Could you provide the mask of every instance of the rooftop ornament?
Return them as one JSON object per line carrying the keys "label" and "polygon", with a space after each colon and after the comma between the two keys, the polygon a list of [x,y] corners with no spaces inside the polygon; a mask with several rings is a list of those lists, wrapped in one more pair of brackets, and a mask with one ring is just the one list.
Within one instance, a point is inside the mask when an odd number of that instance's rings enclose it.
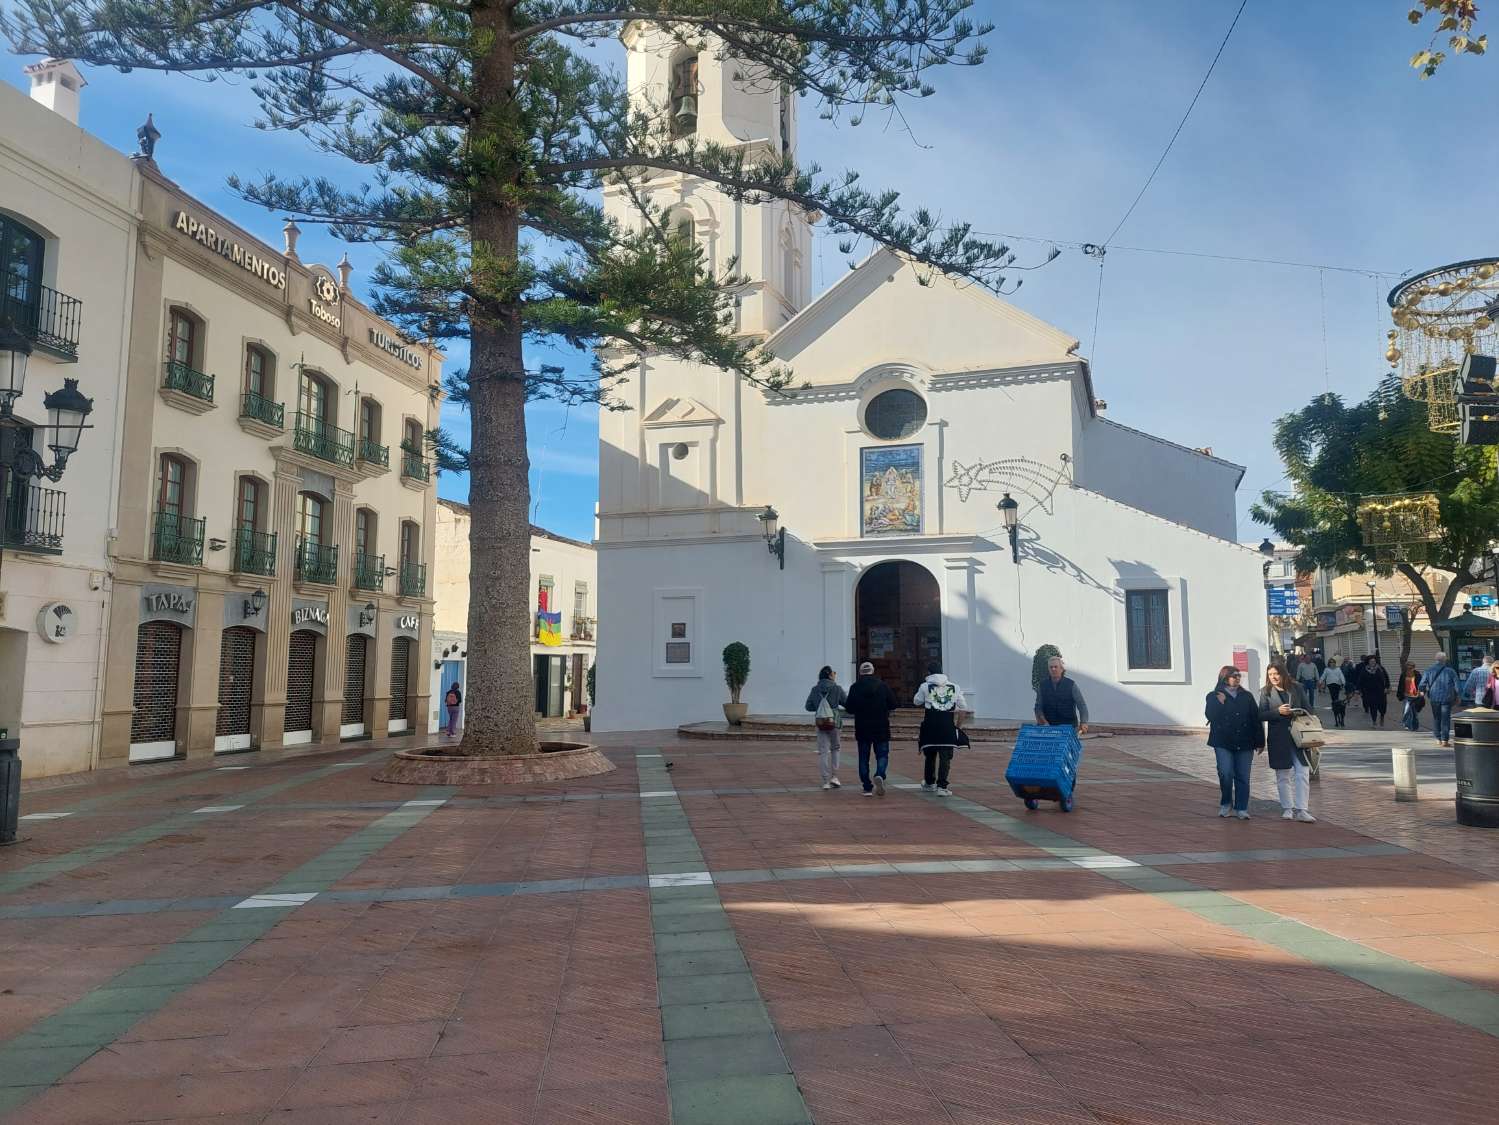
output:
{"label": "rooftop ornament", "polygon": [[1489,257],[1440,266],[1402,281],[1387,296],[1394,328],[1389,331],[1385,358],[1400,374],[1406,397],[1428,404],[1430,428],[1435,432],[1457,433],[1462,423],[1458,401],[1458,374],[1465,357],[1476,353],[1494,355],[1499,338],[1499,258]]}

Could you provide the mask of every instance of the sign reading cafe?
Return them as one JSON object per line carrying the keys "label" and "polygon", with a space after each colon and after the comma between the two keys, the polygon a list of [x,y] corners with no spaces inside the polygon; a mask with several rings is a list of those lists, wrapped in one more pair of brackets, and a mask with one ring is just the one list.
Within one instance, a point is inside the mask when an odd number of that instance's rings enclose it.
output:
{"label": "sign reading cafe", "polygon": [[174,223],[175,229],[258,277],[267,284],[281,290],[287,289],[287,275],[285,269],[273,259],[264,257],[219,234],[214,228],[192,217],[185,211],[177,211]]}

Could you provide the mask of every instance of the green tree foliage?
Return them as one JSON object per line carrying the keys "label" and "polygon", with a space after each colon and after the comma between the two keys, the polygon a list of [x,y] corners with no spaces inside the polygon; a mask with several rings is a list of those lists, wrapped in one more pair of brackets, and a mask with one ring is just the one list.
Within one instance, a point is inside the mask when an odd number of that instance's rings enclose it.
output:
{"label": "green tree foliage", "polygon": [[[1272,525],[1280,537],[1300,548],[1296,568],[1304,572],[1320,566],[1337,573],[1400,573],[1417,588],[1430,621],[1446,620],[1463,588],[1483,580],[1484,559],[1491,539],[1499,534],[1499,495],[1493,448],[1460,445],[1452,436],[1431,432],[1425,405],[1403,397],[1397,376],[1386,377],[1366,400],[1348,407],[1336,394],[1326,394],[1277,422],[1274,441],[1287,471],[1291,492],[1267,491],[1251,511],[1258,521]],[[1442,522],[1441,539],[1426,546],[1425,566],[1451,575],[1451,583],[1438,601],[1424,573],[1409,562],[1381,561],[1364,542],[1355,511],[1363,495],[1429,492],[1439,498]]]}
{"label": "green tree foliage", "polygon": [[737,705],[740,701],[740,694],[748,678],[750,671],[750,650],[744,643],[736,641],[725,646],[722,654],[725,682],[730,692],[731,702]]}
{"label": "green tree foliage", "polygon": [[1042,644],[1035,652],[1032,663],[1032,685],[1033,691],[1038,691],[1041,684],[1049,676],[1048,665],[1049,661],[1052,657],[1061,655],[1060,649],[1050,644]]}
{"label": "green tree foliage", "polygon": [[[192,0],[12,0],[0,14],[0,25],[20,52],[49,54],[99,65],[181,72],[208,78],[248,74],[260,104],[258,127],[300,133],[314,148],[348,163],[350,175],[333,178],[232,177],[243,197],[304,223],[323,223],[343,239],[381,244],[390,252],[373,276],[373,307],[415,337],[470,342],[470,366],[448,379],[446,390],[472,414],[472,442],[466,450],[440,432],[430,435],[441,467],[470,472],[471,544],[470,683],[464,752],[535,752],[529,653],[529,538],[525,403],[535,397],[619,407],[614,389],[642,354],[664,354],[723,368],[769,388],[784,388],[792,377],[751,338],[733,334],[734,267],[714,276],[692,243],[671,237],[641,188],[651,176],[682,174],[709,180],[738,202],[785,200],[817,216],[847,243],[888,244],[920,267],[998,289],[1014,259],[1008,249],[924,210],[902,211],[895,192],[866,189],[857,172],[834,173],[671,132],[668,109],[630,105],[621,76],[589,48],[637,23],[654,27],[680,42],[735,60],[730,69],[746,81],[788,91],[853,124],[871,107],[894,114],[905,100],[930,96],[936,71],[982,62],[985,27],[967,18],[967,0]],[[542,342],[569,345],[596,357],[589,371],[526,363],[527,347]],[[598,202],[604,183],[623,185],[637,207],[632,222],[612,222]]]}

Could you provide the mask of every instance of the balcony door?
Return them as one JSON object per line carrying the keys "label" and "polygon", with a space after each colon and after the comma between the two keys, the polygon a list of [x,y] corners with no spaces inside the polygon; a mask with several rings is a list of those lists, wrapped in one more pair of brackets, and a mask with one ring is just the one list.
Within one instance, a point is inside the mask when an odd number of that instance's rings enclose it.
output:
{"label": "balcony door", "polygon": [[41,235],[8,216],[0,215],[0,283],[3,289],[5,312],[19,321],[24,318],[24,327],[34,329],[36,325],[36,311],[39,305],[45,240]]}
{"label": "balcony door", "polygon": [[187,470],[186,464],[182,459],[165,454],[161,459],[158,478],[157,508],[159,512],[178,521],[185,514],[185,487]]}
{"label": "balcony door", "polygon": [[298,411],[313,422],[325,424],[329,423],[331,400],[326,382],[317,375],[304,371],[300,377]]}
{"label": "balcony door", "polygon": [[193,369],[196,349],[197,326],[195,321],[185,313],[175,309],[170,314],[168,349],[168,361]]}
{"label": "balcony door", "polygon": [[324,534],[326,502],[314,494],[302,491],[299,495],[298,531],[300,540],[306,544],[321,547],[324,543]]}

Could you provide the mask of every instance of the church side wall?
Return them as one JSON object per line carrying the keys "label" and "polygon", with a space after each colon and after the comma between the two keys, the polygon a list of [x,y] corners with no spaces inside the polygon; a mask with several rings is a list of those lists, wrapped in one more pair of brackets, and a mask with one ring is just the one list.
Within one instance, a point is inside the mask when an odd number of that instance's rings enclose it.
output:
{"label": "church side wall", "polygon": [[1102,419],[1096,419],[1082,428],[1077,483],[1124,503],[1225,539],[1236,540],[1237,520],[1235,496],[1240,472],[1239,468]]}

